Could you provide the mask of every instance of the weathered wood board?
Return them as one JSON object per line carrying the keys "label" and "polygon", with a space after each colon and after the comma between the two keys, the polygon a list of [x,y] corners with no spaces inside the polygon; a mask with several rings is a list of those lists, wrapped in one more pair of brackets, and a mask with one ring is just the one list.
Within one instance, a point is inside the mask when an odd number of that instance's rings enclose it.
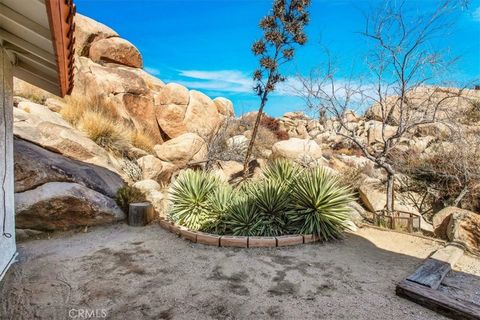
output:
{"label": "weathered wood board", "polygon": [[452,297],[451,295],[445,293],[408,280],[403,280],[397,285],[396,290],[397,295],[401,296],[437,312],[445,315],[454,319],[476,320],[480,320],[480,306],[471,302]]}
{"label": "weathered wood board", "polygon": [[428,287],[433,289],[437,289],[440,285],[445,276],[451,271],[451,267],[450,263],[429,258],[411,275],[406,279],[411,281]]}

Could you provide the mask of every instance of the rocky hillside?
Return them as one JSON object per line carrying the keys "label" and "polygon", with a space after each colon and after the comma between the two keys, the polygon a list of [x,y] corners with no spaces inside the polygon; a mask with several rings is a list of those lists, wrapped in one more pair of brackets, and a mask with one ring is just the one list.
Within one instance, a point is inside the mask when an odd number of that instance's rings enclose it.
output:
{"label": "rocky hillside", "polygon": [[[20,81],[15,82],[14,112],[16,199],[18,228],[41,230],[56,230],[111,222],[124,219],[125,215],[115,201],[118,190],[126,185],[135,186],[153,203],[159,215],[164,214],[166,189],[179,171],[194,166],[213,170],[224,179],[236,180],[241,172],[243,156],[251,135],[256,113],[252,112],[235,118],[233,104],[223,96],[213,99],[200,92],[172,83],[166,84],[143,70],[142,56],[134,46],[111,29],[87,17],[77,15],[75,87],[70,97],[58,99]],[[399,175],[396,184],[396,209],[420,216],[422,232],[444,238],[463,239],[472,248],[478,248],[479,234],[471,230],[480,225],[479,215],[472,212],[480,210],[480,190],[469,179],[461,187],[468,185],[469,193],[456,204],[472,211],[468,214],[450,208],[447,215],[443,210],[460,187],[448,184],[448,193],[430,187],[433,176],[423,176],[418,182],[418,172],[450,170],[453,176],[463,169],[447,165],[462,161],[473,167],[479,167],[480,151],[480,91],[449,88],[436,89],[424,87],[409,93],[409,100],[415,107],[412,117],[430,112],[429,105],[451,94],[460,96],[438,111],[437,123],[421,125],[402,137],[391,156],[398,160]],[[384,209],[386,202],[384,186],[386,173],[363,155],[362,151],[343,136],[339,126],[339,119],[331,118],[322,121],[311,118],[300,112],[290,112],[279,118],[263,117],[255,147],[252,168],[254,176],[268,159],[287,158],[305,165],[324,165],[339,175],[358,192],[359,202],[351,204],[353,222],[371,221],[372,212]],[[348,128],[355,128],[361,142],[373,150],[383,143],[380,107],[374,105],[362,115],[349,110],[343,116]],[[397,131],[398,113],[395,108],[384,129],[387,138]],[[477,178],[479,173],[472,172],[469,176]]]}
{"label": "rocky hillside", "polygon": [[[147,198],[161,211],[164,204],[160,186],[168,183],[173,173],[186,165],[190,161],[203,160],[207,152],[207,143],[225,120],[234,114],[232,102],[222,97],[213,99],[198,91],[188,89],[176,83],[166,84],[142,70],[143,63],[141,54],[131,43],[120,37],[114,30],[85,16],[76,15],[76,60],[75,87],[71,95],[65,99],[59,99],[39,89],[19,80],[15,81],[14,123],[15,147],[15,159],[17,227],[44,230],[55,230],[103,223],[124,219],[125,215],[115,203],[116,192],[124,185],[134,183],[147,194]],[[151,179],[145,183],[140,180]]]}

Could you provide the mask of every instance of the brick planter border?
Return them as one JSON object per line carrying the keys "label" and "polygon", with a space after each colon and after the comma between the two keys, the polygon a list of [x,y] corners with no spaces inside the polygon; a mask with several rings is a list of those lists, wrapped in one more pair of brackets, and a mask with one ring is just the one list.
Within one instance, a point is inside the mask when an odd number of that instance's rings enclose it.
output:
{"label": "brick planter border", "polygon": [[255,248],[269,248],[289,246],[311,243],[321,241],[318,237],[311,235],[287,235],[275,237],[260,237],[256,236],[248,237],[225,235],[218,235],[206,233],[198,231],[194,231],[184,227],[176,225],[171,221],[161,218],[159,224],[162,228],[184,239],[194,243],[219,247]]}

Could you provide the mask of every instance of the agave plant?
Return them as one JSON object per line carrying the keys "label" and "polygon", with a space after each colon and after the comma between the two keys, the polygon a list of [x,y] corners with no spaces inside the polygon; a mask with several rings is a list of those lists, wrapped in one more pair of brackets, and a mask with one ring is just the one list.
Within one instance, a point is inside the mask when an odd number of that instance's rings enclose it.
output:
{"label": "agave plant", "polygon": [[215,190],[219,189],[221,182],[217,177],[208,172],[188,170],[180,174],[176,181],[173,184],[170,191],[170,198],[171,202],[169,210],[169,216],[177,223],[193,230],[200,230],[205,225],[209,223],[215,217],[212,214],[210,196]]}
{"label": "agave plant", "polygon": [[289,208],[290,199],[289,192],[288,183],[284,181],[269,179],[264,180],[256,183],[255,188],[251,188],[249,194],[259,212],[260,228],[260,235],[265,236],[276,236],[284,234],[286,231],[287,220],[286,215]]}
{"label": "agave plant", "polygon": [[225,218],[225,224],[228,232],[236,236],[255,236],[260,235],[261,220],[259,218],[259,212],[257,208],[251,198],[245,195],[240,195],[236,200],[231,206],[227,215]]}
{"label": "agave plant", "polygon": [[306,170],[295,179],[294,186],[291,190],[291,210],[287,214],[291,224],[291,230],[296,233],[305,234],[313,234],[318,236],[324,241],[340,238],[347,225],[349,218],[349,210],[348,203],[354,199],[353,195],[350,189],[342,185],[338,177],[322,167],[317,167],[309,170]]}
{"label": "agave plant", "polygon": [[298,165],[293,162],[289,160],[279,158],[281,159],[276,159],[269,163],[263,171],[263,178],[270,180],[276,180],[288,183],[292,182],[296,176],[300,174],[302,170]]}
{"label": "agave plant", "polygon": [[237,196],[232,187],[227,183],[220,183],[217,189],[213,190],[213,192],[209,195],[207,200],[208,204],[207,204],[209,211],[209,217],[203,225],[201,229],[202,231],[214,233],[221,234],[225,233],[226,226],[225,225],[225,216],[229,211]]}

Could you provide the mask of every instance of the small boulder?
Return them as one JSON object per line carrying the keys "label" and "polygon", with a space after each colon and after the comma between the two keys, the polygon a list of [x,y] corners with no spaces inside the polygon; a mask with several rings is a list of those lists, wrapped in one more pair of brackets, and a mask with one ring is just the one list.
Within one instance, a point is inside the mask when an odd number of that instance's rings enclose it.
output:
{"label": "small boulder", "polygon": [[441,210],[432,216],[432,222],[434,231],[434,235],[439,238],[446,240],[448,240],[448,226],[452,217],[453,213],[463,214],[467,214],[471,211],[455,207],[446,207]]}
{"label": "small boulder", "polygon": [[111,38],[101,39],[92,44],[89,50],[89,57],[95,62],[103,62],[114,63],[136,68],[142,68],[143,64],[141,55],[137,48],[127,40],[117,37],[113,37]]}
{"label": "small boulder", "polygon": [[285,140],[277,142],[272,146],[272,151],[271,158],[284,158],[299,162],[314,162],[322,158],[322,151],[319,145],[315,141],[295,138],[290,138],[289,140]]}
{"label": "small boulder", "polygon": [[207,146],[205,142],[201,137],[194,133],[185,133],[160,145],[156,145],[154,149],[157,156],[160,160],[173,163],[177,165],[185,165],[192,161],[201,161],[206,159],[207,151]]}
{"label": "small boulder", "polygon": [[143,179],[151,179],[156,181],[160,183],[166,183],[170,182],[171,177],[177,168],[175,165],[168,162],[164,162],[152,155],[148,155],[138,159],[137,162],[142,171]]}
{"label": "small boulder", "polygon": [[447,228],[447,234],[448,240],[457,243],[461,244],[469,251],[475,253],[480,253],[480,215],[470,211],[464,212],[455,211],[452,215]]}

